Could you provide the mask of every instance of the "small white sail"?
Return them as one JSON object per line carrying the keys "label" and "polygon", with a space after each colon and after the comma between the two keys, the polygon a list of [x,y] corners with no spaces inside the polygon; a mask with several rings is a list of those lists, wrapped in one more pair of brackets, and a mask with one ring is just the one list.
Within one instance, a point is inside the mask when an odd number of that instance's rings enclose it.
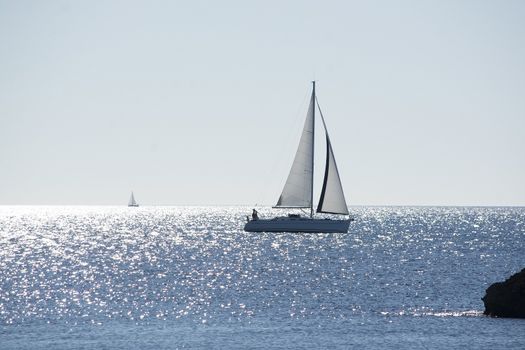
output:
{"label": "small white sail", "polygon": [[323,186],[317,210],[320,213],[326,213],[347,215],[349,214],[340,178],[328,133],[326,131],[327,151],[327,155],[324,179]]}
{"label": "small white sail", "polygon": [[313,170],[314,138],[315,117],[314,119],[315,107],[315,90],[314,88],[311,98],[302,134],[292,167],[282,192],[275,207],[285,207],[310,208],[312,204]]}
{"label": "small white sail", "polygon": [[137,206],[138,206],[137,202],[135,200],[133,192],[132,191],[130,199],[128,203],[128,206],[132,207]]}

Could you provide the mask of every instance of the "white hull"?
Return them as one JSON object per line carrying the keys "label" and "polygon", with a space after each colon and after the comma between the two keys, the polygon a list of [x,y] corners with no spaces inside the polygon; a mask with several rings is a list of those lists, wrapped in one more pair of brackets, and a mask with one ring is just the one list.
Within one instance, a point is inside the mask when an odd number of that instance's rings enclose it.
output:
{"label": "white hull", "polygon": [[347,233],[351,219],[343,220],[321,219],[315,219],[304,217],[294,218],[296,217],[278,217],[271,219],[265,219],[251,220],[245,225],[244,230],[248,232],[294,232],[317,233]]}

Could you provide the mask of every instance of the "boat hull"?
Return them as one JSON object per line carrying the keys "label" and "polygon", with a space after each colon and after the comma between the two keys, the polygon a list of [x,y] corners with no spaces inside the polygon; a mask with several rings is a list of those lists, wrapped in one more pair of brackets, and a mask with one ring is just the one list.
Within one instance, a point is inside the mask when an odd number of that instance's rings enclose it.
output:
{"label": "boat hull", "polygon": [[272,219],[265,219],[251,220],[245,225],[244,230],[248,232],[293,232],[316,233],[348,233],[349,225],[352,219],[343,220],[321,219],[315,219],[302,217],[298,218],[282,217],[277,217]]}

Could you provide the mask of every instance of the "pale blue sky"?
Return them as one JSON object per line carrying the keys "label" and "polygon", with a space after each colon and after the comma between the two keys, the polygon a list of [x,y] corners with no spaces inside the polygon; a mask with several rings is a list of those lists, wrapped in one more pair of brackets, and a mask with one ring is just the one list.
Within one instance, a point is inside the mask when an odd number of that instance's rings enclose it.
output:
{"label": "pale blue sky", "polygon": [[[125,204],[132,189],[140,203],[158,205],[243,204],[274,204],[287,177],[306,110],[311,79],[318,79],[318,95],[328,126],[349,205],[525,205],[525,1],[187,1],[0,1],[0,204]],[[322,170],[322,149],[318,165]]]}

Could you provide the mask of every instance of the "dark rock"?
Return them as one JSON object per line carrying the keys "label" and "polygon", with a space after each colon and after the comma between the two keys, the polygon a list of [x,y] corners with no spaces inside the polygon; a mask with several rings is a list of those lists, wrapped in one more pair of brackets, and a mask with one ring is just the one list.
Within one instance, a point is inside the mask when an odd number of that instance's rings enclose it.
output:
{"label": "dark rock", "polygon": [[482,299],[485,305],[485,310],[483,314],[496,317],[525,318],[525,268],[521,271],[513,275],[505,281],[492,284],[486,291],[486,295]]}

